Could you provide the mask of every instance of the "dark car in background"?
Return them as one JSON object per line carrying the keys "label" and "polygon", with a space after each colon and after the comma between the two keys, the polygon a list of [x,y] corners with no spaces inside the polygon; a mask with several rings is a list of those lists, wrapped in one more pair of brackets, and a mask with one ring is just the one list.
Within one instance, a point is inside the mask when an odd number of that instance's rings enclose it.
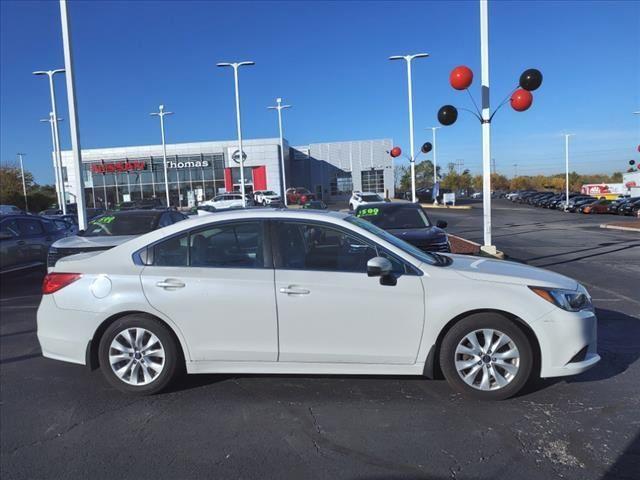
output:
{"label": "dark car in background", "polygon": [[37,216],[29,215],[11,215],[0,218],[0,273],[8,273],[35,267],[41,267],[46,266],[47,254],[51,244],[69,234],[62,226],[51,220]]}
{"label": "dark car in background", "polygon": [[366,220],[424,251],[433,252],[450,252],[451,250],[447,235],[443,229],[447,226],[446,222],[438,221],[434,227],[427,214],[419,204],[404,202],[379,202],[364,205],[357,207],[354,213],[355,216]]}
{"label": "dark car in background", "polygon": [[598,214],[607,213],[609,205],[613,202],[611,200],[603,199],[598,199],[593,202],[585,203],[580,206],[577,211],[581,213],[588,214]]}
{"label": "dark car in background", "polygon": [[626,197],[628,198],[623,198],[616,200],[610,205],[608,209],[608,213],[617,214],[623,214],[622,212],[624,207],[627,203],[631,203],[640,200],[640,197]]}
{"label": "dark car in background", "polygon": [[639,208],[640,208],[640,200],[626,202],[619,208],[618,213],[620,215],[631,215],[636,216]]}
{"label": "dark car in background", "polygon": [[[433,198],[432,188],[416,188],[416,198],[419,203],[433,203],[434,199]],[[438,202],[442,202],[443,196],[446,193],[452,193],[451,189],[443,189],[441,188],[438,193],[437,198]],[[412,201],[412,195],[411,191],[405,192],[405,200]]]}
{"label": "dark car in background", "polygon": [[61,239],[54,243],[49,250],[47,258],[47,266],[52,267],[61,258],[71,255],[95,251],[107,250],[138,236],[183,220],[189,217],[179,212],[165,209],[166,210],[128,210],[108,212],[91,220],[86,230],[80,232],[76,235]]}
{"label": "dark car in background", "polygon": [[304,209],[326,210],[328,208],[326,204],[323,201],[319,200],[312,200],[303,205],[303,209]]}
{"label": "dark car in background", "polygon": [[596,202],[598,199],[592,197],[582,198],[578,197],[574,202],[570,200],[569,204],[566,209],[566,211],[571,212],[581,212],[581,208],[586,205]]}

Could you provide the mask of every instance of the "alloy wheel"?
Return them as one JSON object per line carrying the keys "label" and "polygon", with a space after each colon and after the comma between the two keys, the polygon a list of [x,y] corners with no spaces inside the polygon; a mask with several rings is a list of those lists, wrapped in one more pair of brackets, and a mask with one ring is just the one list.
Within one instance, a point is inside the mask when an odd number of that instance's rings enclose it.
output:
{"label": "alloy wheel", "polygon": [[516,344],[509,336],[498,330],[485,328],[485,329],[476,330],[466,335],[461,339],[456,348],[454,361],[456,370],[458,374],[466,384],[476,389],[484,391],[498,390],[509,384],[517,375],[520,365],[520,353]]}
{"label": "alloy wheel", "polygon": [[165,350],[159,338],[152,332],[143,328],[126,328],[114,336],[109,348],[109,362],[114,373],[121,381],[134,386],[142,386],[150,384],[161,374],[165,364]]}

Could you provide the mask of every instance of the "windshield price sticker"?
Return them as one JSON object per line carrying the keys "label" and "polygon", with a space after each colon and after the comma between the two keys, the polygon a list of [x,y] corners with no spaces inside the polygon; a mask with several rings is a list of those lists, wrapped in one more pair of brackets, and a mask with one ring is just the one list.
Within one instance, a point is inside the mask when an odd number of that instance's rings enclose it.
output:
{"label": "windshield price sticker", "polygon": [[379,214],[379,209],[377,208],[366,208],[361,210],[357,213],[357,217],[374,216],[380,215]]}
{"label": "windshield price sticker", "polygon": [[112,223],[115,219],[115,216],[105,216],[91,221],[92,224],[108,224]]}

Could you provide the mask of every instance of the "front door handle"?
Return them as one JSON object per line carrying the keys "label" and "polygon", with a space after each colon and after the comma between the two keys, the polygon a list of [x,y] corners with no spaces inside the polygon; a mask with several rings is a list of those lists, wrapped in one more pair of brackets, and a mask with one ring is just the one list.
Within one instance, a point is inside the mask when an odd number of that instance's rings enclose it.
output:
{"label": "front door handle", "polygon": [[185,287],[185,283],[182,282],[178,280],[169,279],[165,279],[164,281],[157,282],[155,286],[166,289],[174,289],[181,288]]}
{"label": "front door handle", "polygon": [[290,287],[284,287],[279,289],[279,292],[284,294],[305,295],[310,294],[310,291],[306,289],[291,287],[293,286],[288,286]]}

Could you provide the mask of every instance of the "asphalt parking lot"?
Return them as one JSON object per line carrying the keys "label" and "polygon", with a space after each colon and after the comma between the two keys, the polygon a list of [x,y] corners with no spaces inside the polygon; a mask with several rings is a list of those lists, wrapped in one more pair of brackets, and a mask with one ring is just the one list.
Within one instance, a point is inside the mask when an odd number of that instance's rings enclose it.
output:
{"label": "asphalt parking lot", "polygon": [[[640,233],[599,229],[598,224],[619,217],[575,215],[512,204],[501,199],[493,203],[494,242],[512,258],[574,277],[589,287],[599,314],[599,350],[603,359],[595,368],[579,376],[540,382],[534,389],[514,399],[498,403],[475,402],[453,393],[445,382],[408,377],[270,376],[245,375],[239,376],[204,375],[185,377],[168,393],[146,398],[129,397],[110,388],[99,371],[45,359],[39,355],[35,319],[41,273],[3,279],[0,306],[0,474],[3,479],[52,478],[194,478],[489,479],[502,478],[637,479],[640,471],[640,321]],[[478,241],[482,238],[480,203],[471,210],[429,211],[431,218],[447,220],[450,232]]]}

